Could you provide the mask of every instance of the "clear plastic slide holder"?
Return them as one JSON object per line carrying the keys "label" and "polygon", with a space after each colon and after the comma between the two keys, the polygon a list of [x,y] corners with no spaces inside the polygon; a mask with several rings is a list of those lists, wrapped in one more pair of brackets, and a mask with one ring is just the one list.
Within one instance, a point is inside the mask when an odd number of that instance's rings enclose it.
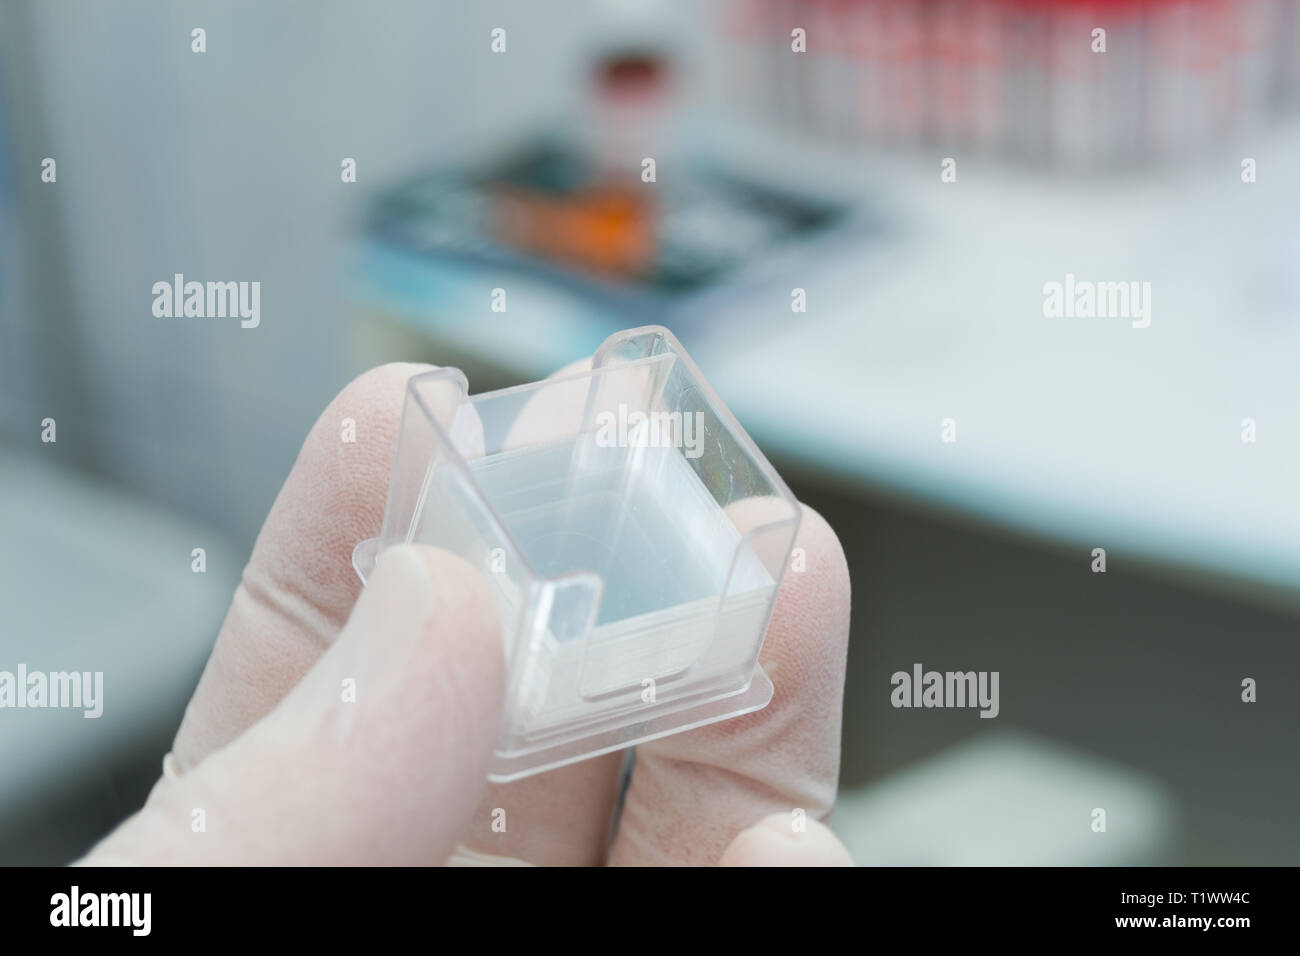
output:
{"label": "clear plastic slide holder", "polygon": [[443,368],[413,377],[409,382],[381,534],[356,546],[353,564],[364,581],[382,549],[410,541],[450,550],[483,571],[497,599],[507,673],[506,702],[490,778],[502,782],[760,709],[770,701],[773,689],[757,658],[798,527],[800,510],[788,488],[727,409],[673,335],[662,327],[646,327],[614,334],[596,352],[591,368],[536,383],[472,396],[459,369]]}

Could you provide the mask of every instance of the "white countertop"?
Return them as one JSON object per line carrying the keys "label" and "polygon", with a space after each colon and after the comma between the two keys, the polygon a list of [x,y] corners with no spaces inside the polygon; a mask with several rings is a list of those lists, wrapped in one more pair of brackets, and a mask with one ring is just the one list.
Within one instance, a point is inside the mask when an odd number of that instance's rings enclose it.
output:
{"label": "white countertop", "polygon": [[[701,368],[760,444],[841,476],[888,488],[1082,548],[1106,547],[1111,568],[1131,555],[1300,593],[1300,180],[1300,130],[1273,131],[1240,153],[1257,159],[1259,182],[1243,185],[1233,151],[1178,168],[1109,178],[1054,177],[958,159],[957,183],[940,182],[938,154],[877,160],[869,170],[800,145],[785,148],[755,133],[728,128],[715,132],[725,149],[772,174],[859,191],[885,220],[886,237],[844,251],[843,266],[808,283],[808,313],[790,313],[788,292],[748,335],[741,320],[720,327],[717,338],[691,348]],[[546,289],[527,290],[512,277],[510,315],[494,317],[481,306],[497,277],[486,277],[468,301],[421,305],[408,280],[401,305],[372,283],[367,296],[432,334],[531,377],[577,358],[576,343],[590,338],[591,322]],[[1151,282],[1151,326],[1137,329],[1126,318],[1046,318],[1042,286],[1069,273],[1081,280]],[[956,420],[957,442],[940,441],[941,421]],[[1242,442],[1242,419],[1257,422],[1257,442]],[[429,288],[445,285],[430,273]]]}

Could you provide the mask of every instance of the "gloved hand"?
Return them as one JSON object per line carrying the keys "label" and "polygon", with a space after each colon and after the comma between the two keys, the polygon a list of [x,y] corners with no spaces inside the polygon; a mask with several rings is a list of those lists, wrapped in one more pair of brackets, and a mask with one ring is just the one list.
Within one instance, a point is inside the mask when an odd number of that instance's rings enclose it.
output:
{"label": "gloved hand", "polygon": [[[101,842],[82,863],[170,865],[528,863],[543,865],[647,864],[834,865],[850,863],[847,852],[823,824],[836,796],[850,585],[840,544],[823,518],[806,508],[796,546],[805,550],[806,570],[786,573],[760,659],[776,689],[771,703],[761,711],[641,745],[616,834],[608,832],[620,784],[621,753],[606,755],[508,784],[485,782],[502,706],[504,672],[494,603],[485,577],[454,554],[412,544],[385,551],[363,591],[350,563],[353,545],[379,533],[406,382],[429,366],[394,364],[372,370],[348,385],[317,420],[264,525],[163,771],[144,808]],[[341,421],[354,419],[356,442],[341,442]],[[546,408],[527,408],[524,414],[544,422]]]}

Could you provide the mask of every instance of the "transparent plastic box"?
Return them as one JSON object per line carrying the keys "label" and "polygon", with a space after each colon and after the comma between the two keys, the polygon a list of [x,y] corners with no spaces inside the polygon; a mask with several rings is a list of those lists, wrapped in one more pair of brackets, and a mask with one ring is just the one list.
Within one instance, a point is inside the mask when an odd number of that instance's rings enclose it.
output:
{"label": "transparent plastic box", "polygon": [[771,700],[772,686],[757,659],[799,525],[800,507],[782,480],[711,388],[674,336],[662,327],[646,327],[614,334],[596,351],[591,368],[514,388],[470,396],[461,371],[442,367],[409,381],[381,535],[357,545],[352,560],[364,582],[382,549],[408,541],[449,549],[482,570],[495,589],[507,670],[506,702],[490,779],[506,781],[760,709]]}

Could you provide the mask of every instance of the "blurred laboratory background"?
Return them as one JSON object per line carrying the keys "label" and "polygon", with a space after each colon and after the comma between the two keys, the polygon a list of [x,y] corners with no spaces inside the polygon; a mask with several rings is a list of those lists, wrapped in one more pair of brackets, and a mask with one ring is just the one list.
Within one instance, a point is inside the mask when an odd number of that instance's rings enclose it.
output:
{"label": "blurred laboratory background", "polygon": [[[102,670],[114,702],[96,722],[66,712],[0,711],[0,863],[67,863],[142,802],[178,724],[261,522],[316,416],[347,381],[371,366],[397,359],[461,366],[475,391],[532,381],[592,351],[611,331],[651,322],[670,326],[798,495],[826,515],[844,543],[855,589],[837,830],[862,864],[1284,864],[1300,862],[1300,631],[1300,0],[549,0],[545,2],[12,0],[0,7],[0,668]],[[261,282],[260,323],[154,317],[152,285],[175,276]],[[891,673],[925,669],[1000,672],[1000,714],[891,707]],[[1080,282],[1150,283],[1133,315],[1051,314],[1044,286]],[[208,573],[191,573],[191,549],[203,545]]]}

